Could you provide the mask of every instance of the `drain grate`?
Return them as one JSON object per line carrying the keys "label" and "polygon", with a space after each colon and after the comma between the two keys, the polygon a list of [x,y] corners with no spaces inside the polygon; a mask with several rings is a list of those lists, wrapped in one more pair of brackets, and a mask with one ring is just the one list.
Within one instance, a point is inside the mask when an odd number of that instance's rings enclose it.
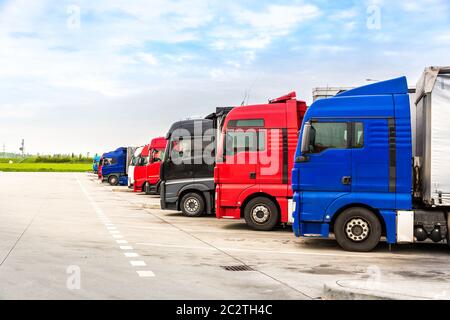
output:
{"label": "drain grate", "polygon": [[249,266],[245,265],[239,265],[235,266],[220,266],[227,271],[233,271],[237,272],[246,271],[255,271],[254,269]]}

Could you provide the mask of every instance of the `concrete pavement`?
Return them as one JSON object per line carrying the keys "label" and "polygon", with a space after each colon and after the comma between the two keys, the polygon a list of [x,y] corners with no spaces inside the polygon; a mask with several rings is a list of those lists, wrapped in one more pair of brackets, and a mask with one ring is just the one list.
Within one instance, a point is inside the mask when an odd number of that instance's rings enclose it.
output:
{"label": "concrete pavement", "polygon": [[[403,295],[415,298],[450,298],[450,284],[449,251],[446,245],[423,245],[395,246],[391,252],[386,245],[380,245],[375,252],[362,254],[343,252],[333,240],[295,239],[291,230],[281,228],[273,232],[256,232],[248,229],[243,221],[218,220],[213,217],[185,218],[176,212],[157,209],[160,198],[127,192],[98,183],[92,175],[59,173],[0,173],[0,299],[296,299],[343,298],[343,290],[370,292],[374,289],[390,298]],[[250,271],[227,271],[234,266],[249,268]]]}

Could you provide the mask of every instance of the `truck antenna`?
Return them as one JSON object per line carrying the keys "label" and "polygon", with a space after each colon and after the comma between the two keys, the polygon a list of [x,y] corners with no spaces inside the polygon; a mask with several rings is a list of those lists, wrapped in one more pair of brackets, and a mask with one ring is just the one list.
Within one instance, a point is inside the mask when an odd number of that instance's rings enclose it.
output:
{"label": "truck antenna", "polygon": [[241,104],[241,106],[248,104],[249,100],[250,94],[255,84],[255,81],[253,81],[251,85],[249,87],[245,92],[245,94],[243,100]]}

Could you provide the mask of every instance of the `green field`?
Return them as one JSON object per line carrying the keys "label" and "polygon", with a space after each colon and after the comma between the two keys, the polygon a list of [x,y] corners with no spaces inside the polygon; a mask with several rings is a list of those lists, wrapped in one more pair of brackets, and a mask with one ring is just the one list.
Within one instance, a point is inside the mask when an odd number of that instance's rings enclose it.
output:
{"label": "green field", "polygon": [[84,172],[92,170],[92,164],[88,163],[25,163],[4,163],[0,163],[0,171],[7,172]]}

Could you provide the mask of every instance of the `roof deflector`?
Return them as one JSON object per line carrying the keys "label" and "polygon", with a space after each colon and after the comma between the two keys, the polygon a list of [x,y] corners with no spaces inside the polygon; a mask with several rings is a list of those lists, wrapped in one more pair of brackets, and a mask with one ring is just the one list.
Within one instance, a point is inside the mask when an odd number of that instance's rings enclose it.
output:
{"label": "roof deflector", "polygon": [[406,76],[394,79],[380,82],[363,86],[358,88],[352,89],[336,95],[336,97],[363,96],[369,95],[381,95],[404,94],[408,94],[408,88]]}
{"label": "roof deflector", "polygon": [[272,103],[276,103],[285,102],[289,100],[297,98],[296,97],[296,92],[292,92],[286,95],[275,99],[269,100],[269,103],[274,104]]}

